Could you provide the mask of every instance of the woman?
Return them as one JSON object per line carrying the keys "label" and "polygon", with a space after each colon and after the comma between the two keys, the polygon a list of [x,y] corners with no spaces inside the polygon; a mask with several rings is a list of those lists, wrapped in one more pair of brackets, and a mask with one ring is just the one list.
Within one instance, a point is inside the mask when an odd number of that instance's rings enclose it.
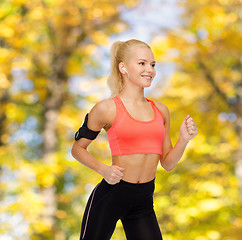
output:
{"label": "woman", "polygon": [[[168,108],[163,103],[150,101],[144,97],[144,88],[149,87],[156,74],[154,56],[151,49],[146,43],[136,40],[130,40],[125,42],[118,41],[114,43],[111,50],[111,73],[108,79],[108,83],[114,97],[102,101],[96,104],[87,115],[82,126],[76,134],[72,152],[73,157],[86,166],[103,176],[103,179],[94,189],[88,201],[83,219],[80,239],[101,240],[110,239],[115,228],[116,222],[121,219],[127,239],[132,240],[161,240],[162,237],[153,208],[154,179],[159,161],[165,170],[170,171],[174,168],[180,159],[188,143],[197,133],[196,125],[189,115],[185,118],[180,128],[180,137],[173,148],[170,138],[170,120]],[[106,130],[112,155],[112,165],[108,166],[95,159],[87,150],[88,145],[94,140],[102,128]]]}

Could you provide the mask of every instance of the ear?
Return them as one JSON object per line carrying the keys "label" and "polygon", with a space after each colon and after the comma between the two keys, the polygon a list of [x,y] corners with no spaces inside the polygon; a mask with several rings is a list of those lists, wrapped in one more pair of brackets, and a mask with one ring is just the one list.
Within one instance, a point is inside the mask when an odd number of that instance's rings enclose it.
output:
{"label": "ear", "polygon": [[122,73],[120,74],[125,74],[127,73],[123,70],[123,66],[124,68],[125,66],[123,62],[120,62],[119,65],[119,71]]}

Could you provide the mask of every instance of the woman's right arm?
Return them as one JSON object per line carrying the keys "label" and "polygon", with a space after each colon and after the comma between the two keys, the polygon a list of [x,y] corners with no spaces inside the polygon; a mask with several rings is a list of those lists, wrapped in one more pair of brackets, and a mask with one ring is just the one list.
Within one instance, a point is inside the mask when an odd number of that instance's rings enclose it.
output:
{"label": "woman's right arm", "polygon": [[71,152],[73,157],[81,163],[87,167],[95,171],[101,175],[103,175],[106,167],[106,165],[95,159],[87,150],[88,145],[93,141],[85,138],[81,138],[80,140],[76,141],[73,145]]}
{"label": "woman's right arm", "polygon": [[[73,157],[81,163],[87,167],[93,170],[99,174],[103,176],[106,181],[111,184],[115,184],[119,182],[122,178],[124,169],[120,167],[115,165],[109,166],[100,162],[95,158],[88,152],[87,148],[92,141],[86,138],[81,138],[73,144],[71,152]],[[99,131],[106,126],[112,124],[115,114],[112,110],[114,106],[112,100],[104,100],[94,106],[88,115],[87,127],[91,130],[95,131]]]}

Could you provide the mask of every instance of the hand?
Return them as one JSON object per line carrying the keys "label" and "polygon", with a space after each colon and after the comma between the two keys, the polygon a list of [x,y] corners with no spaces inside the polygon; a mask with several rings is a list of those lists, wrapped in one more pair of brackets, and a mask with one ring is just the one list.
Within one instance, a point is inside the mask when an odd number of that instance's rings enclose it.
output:
{"label": "hand", "polygon": [[188,115],[183,122],[180,128],[180,137],[186,141],[188,141],[194,138],[197,134],[197,126],[194,121],[190,116],[191,115]]}
{"label": "hand", "polygon": [[121,178],[122,179],[124,175],[124,173],[123,173],[125,169],[115,165],[111,165],[113,166],[107,166],[107,167],[104,172],[103,176],[106,182],[108,182],[108,183],[113,185],[120,182]]}

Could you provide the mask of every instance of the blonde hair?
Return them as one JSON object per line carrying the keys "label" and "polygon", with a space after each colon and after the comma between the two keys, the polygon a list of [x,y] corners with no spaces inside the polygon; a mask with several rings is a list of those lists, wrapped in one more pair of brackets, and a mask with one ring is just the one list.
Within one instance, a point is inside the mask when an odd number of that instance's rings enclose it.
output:
{"label": "blonde hair", "polygon": [[144,42],[134,39],[130,39],[132,40],[124,41],[118,41],[114,42],[111,48],[111,54],[110,52],[111,58],[111,72],[109,76],[108,77],[107,82],[112,94],[110,95],[114,96],[119,94],[124,87],[124,81],[122,77],[122,75],[119,70],[119,63],[122,62],[127,62],[129,55],[130,49],[135,46],[139,46],[146,47],[150,49],[150,46]]}

